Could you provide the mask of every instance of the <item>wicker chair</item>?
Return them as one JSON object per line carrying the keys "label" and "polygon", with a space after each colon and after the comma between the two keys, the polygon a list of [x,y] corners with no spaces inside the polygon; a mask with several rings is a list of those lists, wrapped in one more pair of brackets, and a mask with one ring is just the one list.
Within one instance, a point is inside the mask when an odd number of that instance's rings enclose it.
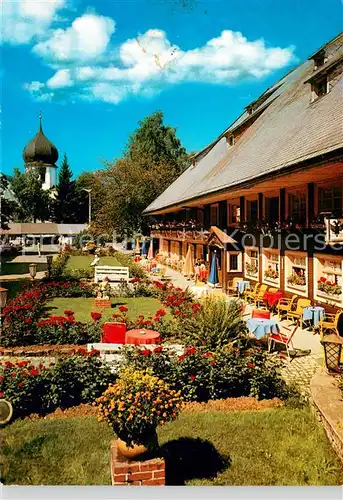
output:
{"label": "wicker chair", "polygon": [[266,292],[269,286],[262,284],[259,289],[255,297],[254,302],[255,306],[258,306],[261,302],[263,305],[264,301],[264,295]]}
{"label": "wicker chair", "polygon": [[319,321],[318,325],[320,330],[320,332],[321,338],[324,334],[324,331],[331,331],[338,335],[339,335],[338,327],[338,323],[340,315],[343,314],[343,311],[338,311],[336,314],[326,313],[324,319]]}
{"label": "wicker chair", "polygon": [[257,283],[254,288],[253,290],[246,290],[244,293],[244,299],[246,303],[247,303],[250,298],[253,302],[254,301],[259,289],[260,285],[261,284]]}
{"label": "wicker chair", "polygon": [[238,291],[236,287],[236,283],[240,280],[242,279],[238,277],[234,277],[233,279],[228,282],[228,284],[227,288],[228,294],[233,295],[238,295]]}
{"label": "wicker chair", "polygon": [[279,299],[276,309],[277,309],[278,317],[281,321],[282,314],[286,314],[286,316],[288,312],[293,310],[295,303],[297,299],[297,295],[294,295],[290,298],[283,298]]}
{"label": "wicker chair", "polygon": [[292,311],[291,310],[287,312],[287,320],[294,322],[298,322],[299,323],[301,328],[303,328],[303,312],[305,308],[311,306],[311,300],[302,298],[299,298],[297,302],[296,309]]}

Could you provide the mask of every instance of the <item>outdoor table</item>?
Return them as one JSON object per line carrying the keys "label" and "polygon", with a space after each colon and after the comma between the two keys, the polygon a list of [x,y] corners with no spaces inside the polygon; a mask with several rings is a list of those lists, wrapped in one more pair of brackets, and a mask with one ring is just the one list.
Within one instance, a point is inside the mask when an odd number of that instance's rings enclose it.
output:
{"label": "outdoor table", "polygon": [[249,318],[246,323],[249,331],[256,336],[257,340],[263,337],[267,334],[274,333],[278,333],[279,331],[278,325],[276,320],[272,319],[254,318]]}
{"label": "outdoor table", "polygon": [[134,329],[126,332],[126,344],[134,344],[138,345],[143,344],[155,344],[159,343],[161,339],[159,332],[153,330],[143,329]]}
{"label": "outdoor table", "polygon": [[266,291],[263,297],[264,302],[271,308],[277,305],[278,301],[282,298],[284,297],[284,293],[280,291],[272,292],[270,292]]}
{"label": "outdoor table", "polygon": [[323,319],[325,314],[325,310],[324,307],[318,306],[315,307],[309,306],[305,308],[304,307],[303,316],[303,321],[312,321],[314,326],[318,328],[319,321]]}
{"label": "outdoor table", "polygon": [[240,280],[236,281],[236,289],[238,290],[239,294],[243,294],[246,289],[250,288],[250,282],[246,280]]}
{"label": "outdoor table", "polygon": [[190,291],[198,298],[202,297],[203,296],[207,296],[208,294],[208,290],[206,286],[192,286],[194,287],[190,287]]}

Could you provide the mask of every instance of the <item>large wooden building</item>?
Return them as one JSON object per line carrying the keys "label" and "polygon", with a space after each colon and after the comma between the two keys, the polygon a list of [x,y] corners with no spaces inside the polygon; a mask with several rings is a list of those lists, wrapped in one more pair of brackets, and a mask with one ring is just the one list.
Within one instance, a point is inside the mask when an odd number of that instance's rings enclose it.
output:
{"label": "large wooden building", "polygon": [[270,88],[246,108],[244,113],[213,142],[195,156],[189,168],[144,211],[155,219],[150,236],[158,243],[159,251],[175,258],[185,257],[189,244],[196,255],[210,264],[213,250],[218,256],[221,283],[224,290],[232,276],[243,276],[253,283],[259,282],[276,287],[288,293],[311,298],[317,302],[343,307],[343,218],[343,111],[342,102],[343,34],[340,34]]}

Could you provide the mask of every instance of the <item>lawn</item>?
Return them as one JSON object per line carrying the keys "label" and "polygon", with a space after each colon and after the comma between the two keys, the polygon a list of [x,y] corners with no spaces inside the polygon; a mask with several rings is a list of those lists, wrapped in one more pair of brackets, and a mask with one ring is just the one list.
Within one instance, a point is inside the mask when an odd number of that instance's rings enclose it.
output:
{"label": "lawn", "polygon": [[[90,264],[94,259],[96,255],[83,255],[81,256],[70,256],[67,262],[66,269],[85,269],[90,268]],[[121,264],[113,257],[108,256],[100,257],[100,262],[99,260],[98,265],[102,265],[121,266]]]}
{"label": "lawn", "polygon": [[[146,318],[151,315],[154,316],[157,310],[165,307],[155,298],[139,297],[134,297],[132,298],[116,298],[112,299],[112,308],[101,311],[103,315],[102,319],[103,321],[112,320],[113,322],[112,313],[120,313],[118,308],[120,305],[124,305],[129,308],[128,315],[130,319],[135,320],[142,313]],[[94,307],[94,298],[56,298],[47,303],[46,310],[48,315],[63,315],[65,310],[72,310],[75,314],[75,319],[85,322],[91,321],[91,312],[96,310]]]}
{"label": "lawn", "polygon": [[[343,481],[339,461],[332,449],[323,430],[308,409],[290,409],[282,408],[252,412],[217,412],[183,413],[177,421],[170,423],[159,429],[159,439],[166,462],[167,484],[211,485],[339,485]],[[1,480],[6,484],[55,485],[110,485],[109,457],[109,443],[113,436],[109,427],[104,423],[99,424],[94,416],[58,420],[18,421],[4,429],[2,447],[3,457],[3,476]]]}

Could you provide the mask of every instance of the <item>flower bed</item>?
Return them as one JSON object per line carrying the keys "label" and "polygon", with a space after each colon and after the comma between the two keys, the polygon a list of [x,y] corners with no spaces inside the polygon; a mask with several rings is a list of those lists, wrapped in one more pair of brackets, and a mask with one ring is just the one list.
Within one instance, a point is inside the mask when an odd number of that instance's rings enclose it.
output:
{"label": "flower bed", "polygon": [[186,401],[206,401],[212,399],[220,399],[229,397],[252,396],[262,399],[267,399],[277,397],[284,397],[287,393],[286,385],[279,375],[279,360],[262,351],[260,347],[249,347],[249,343],[238,346],[228,345],[212,351],[202,348],[189,347],[180,356],[160,346],[152,350],[127,347],[123,350],[124,357],[120,366],[129,366],[139,370],[148,369],[154,374],[164,380],[176,390],[180,390]]}
{"label": "flower bed", "polygon": [[26,359],[13,363],[9,361],[0,363],[0,396],[10,401],[14,408],[14,418],[22,417],[34,413],[44,414],[53,411],[57,408],[66,408],[80,404],[91,402],[102,393],[115,378],[110,369],[98,356],[98,351],[93,350],[88,353],[83,349],[77,349],[71,357],[59,359],[56,363],[41,363],[37,365]]}

